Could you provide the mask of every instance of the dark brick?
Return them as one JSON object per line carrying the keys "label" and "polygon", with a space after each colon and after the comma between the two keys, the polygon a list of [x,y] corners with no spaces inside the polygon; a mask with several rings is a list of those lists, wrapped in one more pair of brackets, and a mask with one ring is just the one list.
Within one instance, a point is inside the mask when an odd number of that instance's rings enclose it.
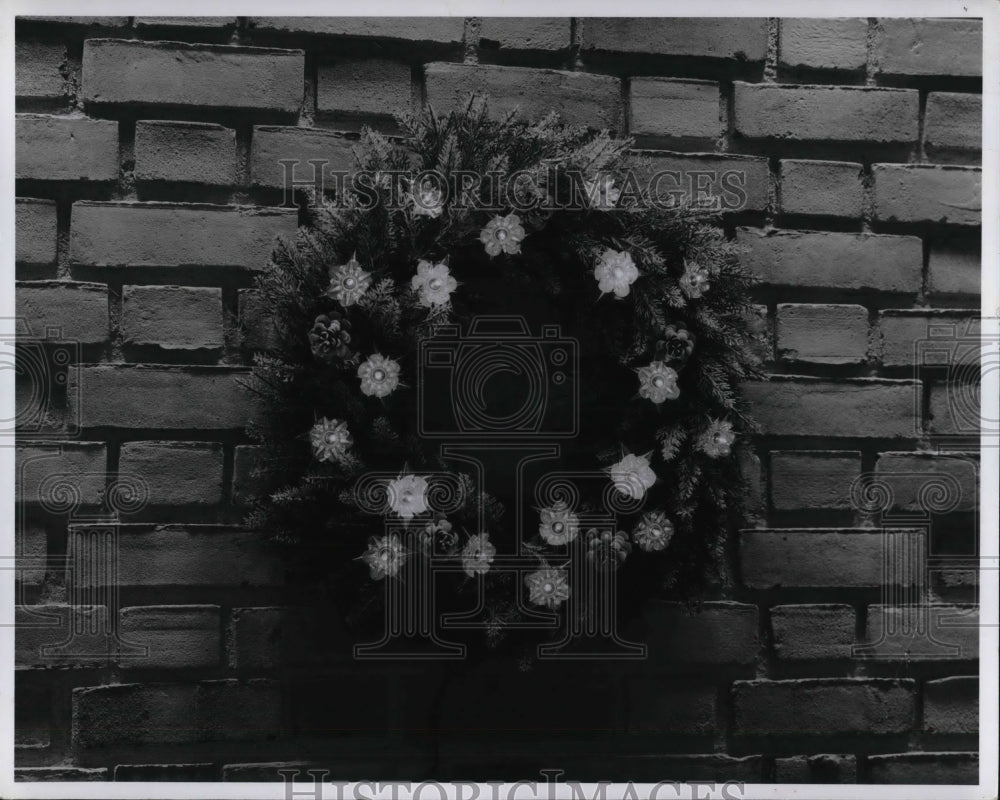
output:
{"label": "dark brick", "polygon": [[639,137],[665,137],[687,139],[715,140],[722,135],[722,123],[720,119],[719,90],[718,84],[710,81],[635,77],[630,82],[630,134]]}
{"label": "dark brick", "polygon": [[259,294],[254,290],[239,290],[239,307],[238,311],[242,345],[248,350],[269,352],[276,350],[278,343],[278,332],[274,321]]}
{"label": "dark brick", "polygon": [[48,554],[47,533],[44,525],[28,521],[17,533],[15,555],[19,560],[14,578],[21,584],[27,586],[37,586],[42,584],[46,576],[46,558]]}
{"label": "dark brick", "polygon": [[194,45],[175,42],[149,42],[106,39],[89,39],[84,43],[82,96],[85,104],[160,106],[182,109],[210,107],[215,111],[230,110],[298,114],[303,99],[304,53],[300,50],[285,50],[217,45]]}
{"label": "dark brick", "polygon": [[967,150],[976,151],[981,150],[983,106],[981,95],[976,94],[941,92],[930,92],[928,96],[925,117],[925,144],[929,151]]}
{"label": "dark brick", "polygon": [[[863,529],[816,529],[745,530],[741,533],[740,554],[744,586],[756,589],[769,589],[781,587],[825,588],[883,587],[889,581],[894,584],[915,578],[911,575],[904,577],[899,566],[912,551],[904,546],[917,542],[926,551],[923,535],[906,531]],[[887,575],[882,562],[888,547],[899,556],[895,571]]]}
{"label": "dark brick", "polygon": [[924,730],[929,733],[944,734],[974,734],[979,732],[979,702],[980,694],[978,677],[972,676],[968,677],[961,676],[929,681],[924,685]]}
{"label": "dark brick", "polygon": [[876,44],[875,57],[877,70],[882,73],[896,75],[978,76],[982,74],[982,59],[983,37],[981,20],[893,18],[879,20],[882,34]]}
{"label": "dark brick", "polygon": [[34,680],[31,673],[23,671],[14,674],[14,736],[15,758],[19,759],[24,751],[43,751],[51,745],[51,724],[52,694],[50,686]]}
{"label": "dark brick", "polygon": [[248,681],[222,680],[188,684],[124,684],[73,689],[73,737],[75,746],[87,749],[123,745],[155,745],[203,742],[260,740],[275,737],[280,731],[280,692],[274,683],[262,680]]}
{"label": "dark brick", "polygon": [[848,605],[788,605],[773,607],[770,612],[775,654],[784,660],[850,659],[855,641],[855,613],[853,607]]}
{"label": "dark brick", "polygon": [[136,345],[156,345],[167,350],[217,350],[222,348],[224,343],[222,289],[209,287],[136,286],[125,286],[123,294],[123,317],[122,328],[125,343]]}
{"label": "dark brick", "polygon": [[22,198],[17,198],[15,208],[15,260],[17,264],[40,265],[50,265],[55,263],[57,255],[57,214],[56,205],[53,201]]}
{"label": "dark brick", "polygon": [[160,27],[195,28],[212,28],[235,27],[237,23],[237,17],[182,16],[178,17],[159,16],[161,17],[137,17],[135,23],[138,28]]}
{"label": "dark brick", "polygon": [[341,621],[333,615],[324,615],[307,608],[258,607],[233,609],[232,620],[227,634],[230,668],[242,670],[268,670],[291,666],[316,665],[350,661],[353,657],[353,644]]}
{"label": "dark brick", "polygon": [[875,438],[913,438],[919,427],[919,408],[915,403],[917,385],[914,381],[860,378],[840,381],[794,377],[774,376],[769,380],[745,383],[742,388],[756,419],[766,434],[775,435]]}
{"label": "dark brick", "polygon": [[162,781],[179,782],[211,781],[217,780],[218,771],[213,763],[185,763],[183,764],[161,764],[117,765],[114,770],[114,781],[119,782],[158,782]]}
{"label": "dark brick", "polygon": [[86,668],[105,667],[115,662],[116,646],[104,637],[110,626],[107,607],[103,606],[86,606],[53,604],[17,606],[15,612],[15,666],[17,670],[67,668]]}
{"label": "dark brick", "polygon": [[[241,381],[249,380],[246,371],[232,368],[166,368],[106,365],[84,367],[70,374],[71,412],[83,427],[194,429],[244,428],[256,416],[254,399],[251,392]],[[155,404],[148,401],[152,397],[156,398]]]}
{"label": "dark brick", "polygon": [[753,84],[736,82],[733,102],[735,131],[738,136],[755,139],[772,138],[790,141],[822,141],[872,143],[907,143],[917,141],[919,100],[917,90],[860,87],[810,86],[771,84]]}
{"label": "dark brick", "polygon": [[[980,440],[982,420],[980,410],[980,384],[955,381],[932,386],[930,397],[930,432],[936,435],[966,437],[973,437],[977,444]],[[995,434],[995,426],[989,429]],[[977,353],[975,361],[980,361]]]}
{"label": "dark brick", "polygon": [[490,110],[499,115],[517,108],[522,116],[530,120],[541,118],[553,110],[558,112],[561,120],[569,124],[584,124],[594,128],[620,129],[622,122],[621,84],[617,78],[589,73],[515,67],[444,63],[432,63],[425,66],[426,101],[439,113],[464,105],[470,92],[486,92],[490,98]]}
{"label": "dark brick", "polygon": [[108,781],[108,770],[104,768],[81,768],[57,766],[55,767],[41,767],[19,768],[15,769],[15,782],[41,782],[60,781],[64,782],[93,781]]}
{"label": "dark brick", "polygon": [[781,177],[780,202],[782,214],[791,214],[859,218],[862,214],[862,184],[861,180],[862,164],[845,162],[786,159],[781,161]]}
{"label": "dark brick", "polygon": [[864,70],[867,60],[867,20],[858,18],[819,19],[815,18],[785,18],[780,21],[780,64],[795,68],[848,70]]}
{"label": "dark brick", "polygon": [[916,294],[921,289],[922,243],[918,237],[878,235],[831,232],[773,231],[765,233],[749,228],[740,228],[737,233],[738,242],[747,248],[745,264],[767,284],[848,289],[868,289]]}
{"label": "dark brick", "polygon": [[868,346],[868,310],[860,305],[779,304],[777,308],[777,339],[778,357],[784,360],[837,365],[862,363],[866,358]]}
{"label": "dark brick", "polygon": [[657,151],[640,151],[634,165],[638,178],[653,195],[675,203],[692,204],[697,203],[711,210],[722,211],[760,211],[768,207],[768,168],[766,158],[702,153],[676,153]]}
{"label": "dark brick", "polygon": [[980,294],[981,260],[979,252],[966,252],[941,248],[931,245],[928,270],[928,291],[933,294],[963,294],[976,295]]}
{"label": "dark brick", "polygon": [[393,115],[411,110],[411,67],[403,62],[384,59],[365,59],[353,61],[344,61],[318,67],[317,110],[319,114],[335,116],[377,115]]}
{"label": "dark brick", "polygon": [[85,27],[106,27],[111,28],[128,26],[130,17],[124,16],[18,16],[21,20],[45,23],[56,25],[65,25]]}
{"label": "dark brick", "polygon": [[853,755],[820,754],[807,756],[795,756],[775,759],[775,779],[777,783],[827,784],[848,783],[855,783],[857,778],[856,759]]}
{"label": "dark brick", "polygon": [[220,661],[221,644],[220,607],[212,605],[198,606],[151,606],[122,608],[120,630],[123,639],[130,644],[147,648],[147,655],[123,658],[121,665],[126,668],[204,668],[216,666]]}
{"label": "dark brick", "polygon": [[666,735],[711,735],[716,729],[716,713],[715,688],[711,686],[705,687],[689,686],[669,688],[663,686],[662,679],[646,679],[632,679],[628,684],[629,706],[628,731],[649,736]]}
{"label": "dark brick", "polygon": [[877,164],[872,167],[875,183],[875,214],[877,220],[905,222],[935,222],[962,225],[980,225],[982,177],[980,168],[966,167],[891,164]]}
{"label": "dark brick", "polygon": [[329,189],[336,187],[330,172],[353,172],[356,165],[353,151],[356,143],[336,133],[317,129],[273,126],[254,127],[251,149],[250,173],[252,185],[273,188],[283,188],[286,184],[286,167],[280,162],[292,160],[299,163],[288,167],[288,179],[308,184],[311,188],[315,183],[314,166],[308,163],[311,159],[327,163],[316,165],[315,169],[324,179],[324,186]]}
{"label": "dark brick", "polygon": [[456,45],[462,43],[465,20],[461,17],[250,17],[250,26],[262,30],[288,33],[390,39],[417,42]]}
{"label": "dark brick", "polygon": [[64,101],[68,95],[68,88],[61,71],[66,58],[66,47],[60,43],[17,40],[15,44],[15,95],[18,100],[41,101]]}
{"label": "dark brick", "polygon": [[[761,756],[748,756],[740,758],[718,754],[693,754],[689,755],[655,755],[625,756],[620,758],[621,774],[627,775],[630,781],[652,783],[676,781],[680,782],[711,781],[719,783],[761,783],[762,761]],[[661,786],[653,795],[664,799],[674,793],[674,787]],[[738,788],[734,784],[726,790],[734,794]]]}
{"label": "dark brick", "polygon": [[71,259],[78,264],[105,266],[162,266],[207,265],[261,269],[266,265],[278,236],[293,237],[297,227],[296,209],[185,205],[170,203],[116,203],[78,202],[73,205]]}
{"label": "dark brick", "polygon": [[571,23],[567,17],[553,18],[529,17],[484,17],[480,23],[480,42],[487,47],[496,46],[501,51],[533,51],[546,52],[560,50],[570,47]]}
{"label": "dark brick", "polygon": [[204,123],[149,121],[140,121],[136,123],[135,140],[135,179],[140,182],[178,182],[208,185],[230,186],[236,183],[236,171],[237,161],[235,131],[220,125]]}
{"label": "dark brick", "polygon": [[[184,587],[211,586],[276,586],[283,582],[282,564],[258,532],[246,531],[208,525],[184,526],[126,525],[120,526],[118,577],[121,586]],[[70,528],[69,549],[85,545],[87,537],[104,528],[81,525]]]}
{"label": "dark brick", "polygon": [[762,18],[636,18],[619,17],[615,18],[585,18],[584,23],[583,47],[600,51],[706,57],[752,61],[762,61],[766,55],[767,41],[767,22]]}
{"label": "dark brick", "polygon": [[276,478],[265,475],[254,474],[260,467],[260,459],[263,448],[251,445],[237,445],[234,449],[233,482],[232,489],[234,503],[245,503],[251,499],[263,495],[275,488]]}
{"label": "dark brick", "polygon": [[755,660],[758,648],[758,612],[755,606],[729,602],[707,602],[693,612],[681,603],[655,603],[645,614],[647,629],[645,640],[648,646],[647,666],[651,669],[690,664],[748,664]]}
{"label": "dark brick", "polygon": [[15,485],[15,496],[19,501],[32,504],[39,503],[51,509],[63,508],[70,494],[81,505],[96,505],[101,502],[107,479],[107,448],[103,443],[91,442],[62,442],[58,443],[35,444],[25,443],[16,449],[17,479]]}
{"label": "dark brick", "polygon": [[38,338],[85,344],[106,344],[110,337],[108,313],[108,293],[106,284],[82,283],[63,281],[46,281],[42,282],[18,282],[16,292],[17,316],[26,320]]}
{"label": "dark brick", "polygon": [[861,473],[861,453],[856,451],[773,451],[771,455],[771,494],[773,507],[779,511],[790,511],[820,509],[845,510],[851,509],[850,488],[854,481]]}
{"label": "dark brick", "polygon": [[963,661],[976,660],[979,655],[979,609],[974,606],[929,605],[918,603],[911,606],[869,606],[865,637],[860,654],[882,660],[907,661],[932,661],[940,663],[945,660]]}
{"label": "dark brick", "polygon": [[15,177],[20,180],[111,182],[117,180],[119,171],[118,154],[118,122],[80,117],[60,117],[44,115],[22,114],[17,116],[15,141],[16,155]]}
{"label": "dark brick", "polygon": [[947,365],[954,354],[954,349],[963,340],[967,342],[977,341],[981,334],[978,309],[959,310],[889,309],[879,313],[879,324],[881,359],[884,366]]}
{"label": "dark brick", "polygon": [[736,681],[732,690],[734,706],[734,729],[737,734],[792,736],[816,736],[846,734],[878,735],[906,733],[913,727],[915,716],[915,681],[861,678]]}
{"label": "dark brick", "polygon": [[940,753],[912,753],[869,756],[867,762],[867,782],[877,784],[979,784],[979,762],[977,753],[942,752]]}
{"label": "dark brick", "polygon": [[[877,480],[891,491],[893,498],[892,508],[909,512],[944,513],[951,511],[975,511],[979,506],[979,472],[977,463],[974,455],[900,452],[896,453],[880,453],[875,468]],[[927,493],[921,502],[923,492]]]}
{"label": "dark brick", "polygon": [[150,506],[213,505],[222,502],[223,482],[223,445],[212,443],[164,441],[159,442],[124,442],[120,452],[119,470],[143,481],[148,488]]}

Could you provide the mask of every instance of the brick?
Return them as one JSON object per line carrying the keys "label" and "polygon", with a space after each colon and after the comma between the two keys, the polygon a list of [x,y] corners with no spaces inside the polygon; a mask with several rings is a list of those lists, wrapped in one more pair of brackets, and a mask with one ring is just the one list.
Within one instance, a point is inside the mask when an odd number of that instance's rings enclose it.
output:
{"label": "brick", "polygon": [[250,351],[272,352],[277,349],[279,340],[278,331],[275,323],[259,293],[254,290],[247,289],[239,291],[238,305],[238,317],[242,346]]}
{"label": "brick", "polygon": [[66,58],[66,50],[64,44],[17,40],[15,44],[15,95],[17,100],[44,101],[64,101],[68,95],[68,88],[61,71]]}
{"label": "brick", "polygon": [[851,508],[850,488],[854,481],[861,473],[861,453],[856,451],[773,451],[771,455],[771,494],[773,507],[778,511],[827,510],[847,510]]}
{"label": "brick", "polygon": [[317,113],[334,116],[375,115],[382,116],[405,112],[411,110],[411,70],[409,65],[403,62],[384,59],[366,59],[319,66],[318,71],[317,98]]}
{"label": "brick", "polygon": [[981,95],[977,94],[942,92],[932,92],[928,94],[925,116],[924,134],[925,144],[929,152],[956,150],[978,151],[981,149],[983,108]]}
{"label": "brick", "polygon": [[693,613],[681,603],[656,603],[646,612],[648,654],[647,663],[651,668],[682,664],[748,664],[755,660],[758,648],[758,619],[756,606],[727,602],[706,602]]}
{"label": "brick", "polygon": [[596,50],[614,53],[633,53],[706,57],[747,61],[762,61],[766,55],[767,41],[767,24],[764,18],[621,18],[585,18],[584,23],[583,46],[585,50]]}
{"label": "brick", "polygon": [[461,17],[250,17],[251,28],[284,33],[373,38],[387,39],[449,45],[456,45],[462,43],[465,20]]}
{"label": "brick", "polygon": [[634,679],[627,684],[629,700],[628,729],[630,733],[637,733],[645,735],[711,735],[716,729],[715,687],[703,687],[665,688],[661,679]]}
{"label": "brick", "polygon": [[319,160],[326,163],[315,166],[318,173],[321,169],[325,187],[333,188],[335,184],[329,173],[334,171],[353,172],[355,167],[353,148],[356,143],[336,133],[314,129],[273,126],[254,127],[250,159],[251,185],[272,188],[283,188],[286,184],[286,168],[280,161],[295,160],[299,163],[289,167],[288,178],[313,187],[315,179],[314,168],[308,161]]}
{"label": "brick", "polygon": [[277,736],[280,731],[280,691],[274,682],[261,680],[249,681],[221,680],[187,684],[123,684],[73,689],[72,697],[74,745],[88,749],[115,746],[157,745],[205,742],[261,740]]}
{"label": "brick", "polygon": [[877,72],[893,75],[931,75],[965,77],[973,77],[982,75],[982,20],[959,20],[900,18],[880,20],[881,36],[876,44],[875,55]]}
{"label": "brick", "polygon": [[84,202],[73,203],[71,238],[71,260],[77,264],[101,266],[221,266],[261,269],[266,265],[278,236],[292,237],[297,229],[297,213],[295,209],[194,205],[168,203]]}
{"label": "brick", "polygon": [[779,783],[826,784],[855,783],[857,778],[856,757],[851,755],[820,754],[815,755],[780,758],[775,759],[775,781]]}
{"label": "brick", "polygon": [[724,212],[761,211],[768,207],[768,166],[765,158],[702,153],[676,153],[660,151],[638,151],[634,164],[637,178],[653,195],[666,203],[687,204],[700,204],[707,209]]}
{"label": "brick", "polygon": [[15,260],[17,264],[38,265],[50,265],[55,263],[57,256],[57,211],[55,201],[18,198],[15,205]]}
{"label": "brick", "polygon": [[149,492],[149,505],[156,506],[214,505],[222,502],[223,480],[223,449],[220,444],[192,442],[143,442],[125,442],[121,447],[119,471],[133,475],[145,482]]}
{"label": "brick", "polygon": [[129,25],[129,17],[123,16],[18,16],[20,20],[52,24],[88,27],[123,27]]}
{"label": "brick", "polygon": [[171,350],[222,349],[224,342],[222,292],[220,288],[202,287],[147,286],[125,286],[123,293],[123,319],[122,326],[125,343],[135,345],[154,345]]}
{"label": "brick", "polygon": [[227,634],[230,668],[242,670],[268,670],[291,666],[326,665],[336,662],[349,662],[353,657],[353,644],[342,623],[331,615],[321,615],[308,608],[270,607],[233,608],[232,619]]}
{"label": "brick", "polygon": [[500,66],[442,63],[432,63],[425,66],[426,101],[439,113],[465,105],[469,93],[480,91],[489,94],[491,111],[499,115],[518,109],[521,116],[529,120],[540,119],[552,111],[557,111],[562,121],[570,125],[583,124],[593,128],[621,129],[622,111],[620,81],[613,77],[588,73]]}
{"label": "brick", "polygon": [[17,606],[15,610],[15,666],[16,670],[91,668],[107,666],[115,660],[116,646],[104,637],[110,626],[106,606],[87,606],[55,604]]}
{"label": "brick", "polygon": [[163,368],[139,366],[109,366],[83,367],[70,375],[71,412],[83,427],[95,427],[181,429],[215,429],[226,428],[243,429],[256,416],[256,404],[248,388],[241,382],[249,378],[244,370],[228,368]]}
{"label": "brick", "polygon": [[779,358],[784,360],[836,365],[855,364],[865,361],[868,347],[868,310],[861,305],[806,304],[779,304],[777,308],[777,345]]}
{"label": "brick", "polygon": [[254,474],[260,465],[261,454],[264,448],[251,445],[237,445],[234,449],[233,482],[232,490],[234,502],[241,503],[262,495],[271,490],[274,479],[263,475]]}
{"label": "brick", "polygon": [[95,781],[103,782],[108,780],[108,768],[82,768],[57,766],[55,767],[41,767],[19,768],[15,769],[15,782],[68,781],[72,782]]}
{"label": "brick", "polygon": [[794,660],[850,659],[855,638],[855,613],[852,605],[796,605],[776,606],[771,609],[771,622],[775,655],[781,660]]}
{"label": "brick", "polygon": [[480,46],[491,47],[498,47],[500,51],[526,51],[547,52],[561,50],[569,47],[571,43],[571,24],[569,18],[513,17],[485,17],[480,20]]}
{"label": "brick", "polygon": [[110,336],[108,313],[108,293],[106,284],[84,283],[64,281],[41,281],[37,282],[18,282],[16,290],[16,307],[18,317],[26,319],[38,338],[91,345],[108,343]]}
{"label": "brick", "polygon": [[786,159],[781,161],[780,205],[782,213],[850,218],[861,218],[863,193],[861,177],[862,165],[858,163]]}
{"label": "brick", "polygon": [[867,782],[877,784],[979,784],[979,765],[977,753],[940,752],[942,753],[911,753],[887,755],[872,755],[867,758]]}
{"label": "brick", "polygon": [[176,182],[206,185],[230,186],[236,184],[236,169],[237,161],[235,131],[219,125],[204,123],[138,121],[135,132],[135,179],[140,182]]}
{"label": "brick", "polygon": [[974,676],[966,677],[960,676],[928,681],[924,687],[924,731],[935,734],[975,734],[979,732],[979,678]]}
{"label": "brick", "polygon": [[747,248],[745,264],[766,283],[820,288],[865,289],[916,294],[920,290],[923,256],[921,240],[917,237],[826,232],[774,231],[766,234],[747,228],[737,230],[737,242]]}
{"label": "brick", "polygon": [[201,28],[218,28],[236,26],[238,19],[233,17],[188,16],[176,17],[163,16],[159,17],[137,17],[135,23],[138,28],[158,27]]}
{"label": "brick", "polygon": [[220,607],[212,605],[197,606],[151,606],[122,608],[120,618],[120,631],[122,638],[130,644],[146,648],[146,655],[124,658],[121,665],[126,668],[204,668],[219,665],[221,648]]}
{"label": "brick", "polygon": [[101,503],[107,480],[107,449],[103,443],[91,442],[63,442],[48,444],[21,444],[16,451],[17,477],[14,496],[20,501],[27,503],[40,503],[45,507],[53,509],[61,508],[71,499],[80,505],[97,505]]}
{"label": "brick", "polygon": [[867,34],[868,24],[866,19],[852,18],[818,19],[814,18],[783,18],[780,22],[780,65],[796,68],[841,70],[863,70],[867,62]]}
{"label": "brick", "polygon": [[771,138],[789,141],[814,141],[877,144],[916,142],[918,134],[919,99],[917,90],[858,87],[808,86],[773,84],[753,84],[736,82],[733,102],[735,131],[738,136],[754,139]]}
{"label": "brick", "polygon": [[741,448],[738,453],[739,471],[744,484],[742,493],[745,510],[750,517],[762,515],[765,511],[764,488],[764,479],[762,466],[759,456],[749,448]]}
{"label": "brick", "polygon": [[[929,409],[930,433],[937,435],[963,437],[972,437],[976,442],[980,441],[982,420],[980,410],[980,386],[978,382],[951,381],[941,384],[936,384],[931,387]],[[967,355],[963,360],[966,364],[973,356],[971,351],[967,351]],[[988,424],[988,431],[995,436],[995,422],[992,426]],[[978,354],[973,358],[979,362]]]}
{"label": "brick", "polygon": [[[748,756],[740,758],[717,754],[693,754],[689,755],[651,755],[623,756],[616,760],[622,775],[627,775],[630,781],[648,783],[710,781],[729,785],[732,792],[741,783],[761,783],[762,760],[760,756]],[[653,791],[654,796],[668,797],[674,792],[673,787]],[[599,781],[600,776],[593,776]]]}
{"label": "brick", "polygon": [[16,758],[20,759],[23,751],[43,751],[51,745],[51,722],[52,694],[50,686],[31,679],[31,673],[22,671],[14,675],[14,743]]}
{"label": "brick", "polygon": [[980,295],[981,260],[979,252],[967,252],[939,248],[932,244],[930,252],[928,270],[928,291],[933,294],[957,294]]}
{"label": "brick", "polygon": [[715,140],[722,135],[718,84],[710,81],[636,77],[631,80],[629,89],[630,107],[630,134],[636,136],[687,138]]}
{"label": "brick", "polygon": [[929,605],[918,603],[910,606],[869,606],[862,654],[879,660],[912,661],[967,661],[979,659],[979,608],[974,606]]}
{"label": "brick", "polygon": [[161,764],[117,765],[114,770],[114,782],[144,782],[165,781],[176,782],[213,781],[218,779],[216,766],[211,763],[191,763],[187,764]]}
{"label": "brick", "polygon": [[879,735],[908,733],[913,726],[915,717],[915,681],[857,678],[832,679],[735,681],[732,690],[734,709],[734,729],[737,734],[770,736]]}
{"label": "brick", "polygon": [[303,99],[304,51],[217,45],[194,45],[175,42],[149,42],[106,39],[89,39],[84,42],[82,97],[84,104],[168,107],[172,109],[193,109],[210,106],[216,112],[224,110],[266,113],[298,114]]}
{"label": "brick", "polygon": [[835,382],[818,379],[774,376],[768,381],[744,383],[743,390],[755,418],[765,433],[771,435],[853,437],[862,438],[913,438],[917,433],[919,409],[915,405],[916,386],[912,380],[854,379]]}
{"label": "brick", "polygon": [[118,123],[113,121],[74,117],[20,114],[16,118],[15,146],[16,150],[16,178],[22,180],[110,182],[118,179]]}
{"label": "brick", "polygon": [[888,164],[877,164],[872,167],[875,183],[875,217],[881,221],[916,222],[935,222],[962,225],[980,225],[982,172],[979,168],[965,167]]}
{"label": "brick", "polygon": [[980,336],[979,311],[974,309],[956,311],[934,310],[889,309],[879,313],[879,329],[882,362],[884,366],[908,366],[916,364],[927,366],[934,364],[946,365],[956,354],[955,348],[965,343],[977,342]]}
{"label": "brick", "polygon": [[888,575],[883,568],[883,559],[888,547],[898,553],[901,563],[904,556],[901,552],[907,544],[921,544],[924,535],[904,531],[863,529],[816,529],[747,530],[741,533],[740,555],[744,586],[755,589],[770,589],[779,587],[840,588],[883,587],[887,582],[900,583],[904,580],[899,569]]}
{"label": "brick", "polygon": [[[283,580],[282,564],[257,532],[205,525],[188,527],[122,524],[119,528],[119,547],[118,582],[123,586],[169,587],[238,586],[278,586]],[[75,525],[70,530],[69,549],[86,546],[89,536],[106,529],[99,526]]]}
{"label": "brick", "polygon": [[21,584],[27,586],[37,586],[42,584],[46,578],[48,549],[47,536],[47,531],[44,525],[32,522],[28,522],[20,527],[17,533],[15,555],[19,560],[14,578]]}

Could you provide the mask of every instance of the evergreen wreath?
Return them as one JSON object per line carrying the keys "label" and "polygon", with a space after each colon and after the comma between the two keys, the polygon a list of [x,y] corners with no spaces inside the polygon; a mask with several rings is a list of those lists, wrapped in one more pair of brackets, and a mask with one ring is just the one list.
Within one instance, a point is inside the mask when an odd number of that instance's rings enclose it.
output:
{"label": "evergreen wreath", "polygon": [[[254,500],[247,523],[306,554],[301,563],[318,569],[348,604],[355,624],[379,606],[386,581],[405,581],[421,562],[452,565],[432,589],[439,608],[467,610],[483,596],[486,643],[536,641],[538,632],[521,630],[525,609],[568,614],[572,570],[616,571],[619,614],[630,615],[652,596],[689,597],[725,560],[726,533],[740,524],[743,493],[737,450],[754,430],[737,393],[738,383],[760,374],[750,275],[740,264],[737,249],[704,211],[656,199],[638,180],[631,140],[561,124],[555,114],[533,123],[490,115],[486,98],[473,97],[467,106],[445,117],[428,112],[399,117],[404,136],[394,141],[366,128],[355,151],[359,178],[331,203],[312,202],[295,241],[281,243],[255,286],[276,325],[277,346],[255,356],[253,388],[264,398],[264,420],[249,431],[263,451],[259,472],[280,487]],[[551,398],[550,419],[565,421],[579,402],[576,436],[562,444],[561,467],[601,476],[598,488],[557,481],[544,505],[512,503],[441,457],[440,441],[422,434],[417,414],[454,412],[448,391],[429,398],[418,377],[422,348],[453,340],[455,324],[467,330],[475,318],[507,312],[555,326],[578,347],[579,395]],[[534,561],[531,570],[497,570],[503,554],[516,552]],[[592,524],[610,505],[617,511],[611,524]],[[440,473],[453,476],[450,488],[434,482]]]}

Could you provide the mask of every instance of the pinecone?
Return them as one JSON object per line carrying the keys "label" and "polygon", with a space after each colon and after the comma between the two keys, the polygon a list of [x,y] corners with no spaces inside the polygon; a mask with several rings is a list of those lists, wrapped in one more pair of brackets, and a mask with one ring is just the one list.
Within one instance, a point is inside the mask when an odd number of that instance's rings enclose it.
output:
{"label": "pinecone", "polygon": [[348,346],[351,341],[350,331],[351,323],[338,312],[333,311],[328,314],[322,314],[316,317],[314,324],[308,335],[313,355],[320,360],[331,363],[337,360],[345,360],[351,357],[352,353]]}

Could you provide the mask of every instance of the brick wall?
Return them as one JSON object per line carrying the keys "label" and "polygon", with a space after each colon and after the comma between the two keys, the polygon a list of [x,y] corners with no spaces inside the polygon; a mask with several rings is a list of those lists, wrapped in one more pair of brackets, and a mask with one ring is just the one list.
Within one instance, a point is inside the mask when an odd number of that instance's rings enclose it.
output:
{"label": "brick wall", "polygon": [[[915,368],[915,343],[940,329],[950,349],[979,303],[981,26],[974,20],[436,19],[164,18],[20,18],[16,46],[17,310],[26,328],[18,392],[23,413],[18,437],[22,624],[17,633],[17,760],[23,780],[274,780],[281,763],[315,764],[343,777],[528,777],[540,767],[563,768],[569,777],[847,782],[970,782],[976,777],[978,669],[974,630],[947,621],[974,619],[975,586],[968,570],[949,562],[920,586],[935,636],[960,648],[930,655],[907,637],[882,592],[884,548],[914,546],[927,555],[970,553],[975,537],[976,455],[962,442],[964,386],[948,388],[943,370]],[[496,104],[633,134],[653,164],[685,174],[730,168],[746,175],[745,202],[721,220],[763,280],[756,301],[768,311],[771,379],[746,388],[764,430],[748,468],[758,516],[733,551],[733,580],[693,612],[669,603],[649,609],[643,632],[651,657],[640,664],[542,665],[526,675],[504,663],[456,673],[441,666],[352,664],[346,639],[330,619],[317,619],[259,536],[240,530],[241,498],[254,491],[253,452],[243,429],[255,410],[243,383],[252,350],[267,346],[266,313],[249,290],[276,237],[294,232],[298,212],[281,205],[279,158],[329,158],[332,169],[349,162],[350,137],[365,123],[392,132],[391,110],[430,101],[440,112],[472,89],[488,89]],[[95,666],[85,636],[40,656],[96,611],[67,597],[65,570],[99,526],[86,516],[130,475],[145,481],[145,502],[125,507],[118,571],[121,632],[143,654]],[[964,489],[963,500],[915,533],[907,531],[926,475]],[[894,489],[893,521],[852,501],[850,487],[863,473]],[[70,504],[48,478],[65,474],[78,495]],[[867,641],[881,658],[859,658],[851,648]]]}

